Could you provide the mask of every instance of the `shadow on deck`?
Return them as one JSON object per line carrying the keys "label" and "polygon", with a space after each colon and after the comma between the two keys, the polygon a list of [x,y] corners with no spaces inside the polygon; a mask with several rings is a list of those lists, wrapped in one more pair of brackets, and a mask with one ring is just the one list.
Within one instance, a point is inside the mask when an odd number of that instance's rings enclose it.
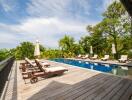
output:
{"label": "shadow on deck", "polygon": [[84,80],[75,84],[71,85],[63,83],[62,83],[55,81],[50,82],[46,87],[42,89],[37,93],[35,94],[27,100],[30,100],[64,100],[99,100],[110,100],[108,99],[115,100],[120,100],[118,99],[125,100],[129,100],[131,98],[132,94],[132,80],[124,79],[123,79],[119,77],[114,77],[111,75],[102,74],[98,74],[90,78]]}

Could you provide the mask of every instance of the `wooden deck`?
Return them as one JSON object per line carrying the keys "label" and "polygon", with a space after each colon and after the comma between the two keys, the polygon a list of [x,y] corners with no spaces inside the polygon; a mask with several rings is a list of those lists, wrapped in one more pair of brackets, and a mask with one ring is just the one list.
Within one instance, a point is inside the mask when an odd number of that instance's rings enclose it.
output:
{"label": "wooden deck", "polygon": [[20,60],[19,62],[18,60],[16,65],[15,63],[17,69],[17,73],[15,74],[17,77],[17,100],[131,100],[132,92],[132,80],[127,79],[119,77],[112,75],[102,73],[85,69],[80,68],[60,63],[53,62],[49,61],[45,61],[51,63],[52,66],[62,66],[67,67],[69,71],[64,74],[65,75],[50,78],[46,79],[39,79],[39,82],[38,82],[34,84],[29,83],[29,80],[25,81],[28,83],[26,85],[22,79],[21,73],[18,67],[19,67]]}

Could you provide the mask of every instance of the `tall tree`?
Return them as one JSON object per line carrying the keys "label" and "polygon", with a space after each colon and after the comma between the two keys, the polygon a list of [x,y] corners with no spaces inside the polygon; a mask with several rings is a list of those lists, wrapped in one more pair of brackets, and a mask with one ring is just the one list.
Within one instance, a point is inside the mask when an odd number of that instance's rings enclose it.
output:
{"label": "tall tree", "polygon": [[75,42],[74,38],[66,35],[61,39],[59,41],[59,46],[61,49],[63,53],[63,54],[65,57],[70,56],[74,56],[75,51],[77,47],[75,44]]}
{"label": "tall tree", "polygon": [[[113,40],[114,45],[115,43],[115,48],[117,52],[116,54],[116,58],[118,58],[118,52],[119,54],[118,50],[119,52],[118,45],[118,38],[121,36],[127,34],[124,32],[126,32],[125,28],[123,26],[123,21],[120,19],[124,17],[121,16],[126,16],[126,11],[122,4],[119,2],[115,1],[114,3],[113,1],[113,5],[112,3],[103,14],[104,19],[103,20],[100,24],[101,24],[102,28],[104,29],[103,34],[108,36],[108,37],[110,36]],[[125,23],[124,24],[125,26]]]}
{"label": "tall tree", "polygon": [[87,29],[90,34],[88,41],[89,39],[89,45],[92,45],[93,47],[94,53],[101,55],[102,55],[102,53],[106,52],[107,49],[106,48],[108,44],[106,37],[104,36],[103,36],[102,32],[103,34],[103,29],[99,27],[101,27],[101,24],[100,23],[94,26],[88,26]]}
{"label": "tall tree", "polygon": [[[103,41],[105,42],[109,41],[109,43],[104,44],[110,48],[110,46],[113,42],[115,44],[115,48],[117,52],[116,54],[116,58],[118,58],[118,55],[123,49],[124,51],[125,43],[120,43],[123,37],[128,36],[130,36],[131,31],[130,30],[130,16],[129,18],[127,13],[126,15],[126,11],[123,6],[120,2],[115,1],[115,2],[112,3],[103,14],[103,20],[101,22],[96,25],[92,27],[93,26],[88,26],[87,29],[91,34],[93,40],[94,38],[95,43],[93,44],[100,43],[98,44],[97,45],[97,46],[102,43],[100,42]],[[104,47],[101,47],[101,45],[100,46],[101,48],[100,49]],[[100,41],[98,40],[102,40]],[[107,38],[107,41],[106,40]]]}
{"label": "tall tree", "polygon": [[83,49],[81,53],[89,53],[90,51],[91,39],[93,39],[89,36],[84,36],[83,38],[82,36],[79,42],[80,45],[82,49]]}
{"label": "tall tree", "polygon": [[26,57],[30,58],[34,58],[34,47],[33,43],[29,42],[23,42],[19,45],[21,46],[17,46],[15,55],[17,59],[24,59]]}

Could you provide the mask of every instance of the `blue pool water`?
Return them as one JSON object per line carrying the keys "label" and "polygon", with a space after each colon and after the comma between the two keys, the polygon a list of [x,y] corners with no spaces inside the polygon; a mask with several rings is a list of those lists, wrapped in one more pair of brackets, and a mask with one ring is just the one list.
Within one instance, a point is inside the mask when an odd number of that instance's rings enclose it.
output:
{"label": "blue pool water", "polygon": [[52,61],[63,63],[76,66],[89,69],[95,70],[103,72],[110,73],[117,75],[124,76],[128,75],[128,70],[126,70],[122,69],[122,67],[115,64],[109,64],[95,63],[86,61],[78,60],[67,59],[61,58],[57,58],[55,59],[49,59]]}

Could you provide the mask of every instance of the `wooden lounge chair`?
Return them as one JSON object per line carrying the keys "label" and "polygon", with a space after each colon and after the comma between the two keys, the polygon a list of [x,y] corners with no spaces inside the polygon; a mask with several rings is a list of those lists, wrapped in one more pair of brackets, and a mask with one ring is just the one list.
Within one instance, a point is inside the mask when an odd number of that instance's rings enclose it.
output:
{"label": "wooden lounge chair", "polygon": [[25,63],[21,63],[21,68],[20,68],[22,72],[22,75],[25,82],[25,79],[27,79],[31,78],[32,74],[31,76],[32,72],[37,73],[37,72],[41,72],[41,71],[37,65],[36,64],[36,63],[31,61],[30,59],[26,58],[25,59]]}
{"label": "wooden lounge chair", "polygon": [[117,60],[120,62],[124,63],[128,60],[128,56],[126,55],[121,55],[121,58]]}
{"label": "wooden lounge chair", "polygon": [[[35,67],[36,64],[34,60],[33,63],[30,59],[26,58],[25,57],[25,60],[28,64],[29,62],[31,66],[32,63]],[[50,64],[39,60],[40,59],[36,59],[43,64],[43,66],[47,67],[51,65]]]}
{"label": "wooden lounge chair", "polygon": [[27,69],[31,69],[37,66],[36,65],[36,64],[31,62],[28,58],[25,58],[25,62],[21,63],[20,62],[20,67],[19,68],[23,71],[21,72],[25,72]]}
{"label": "wooden lounge chair", "polygon": [[98,55],[96,53],[92,58],[91,56],[91,60],[94,60],[98,58]]}
{"label": "wooden lounge chair", "polygon": [[67,71],[69,70],[63,67],[50,67],[52,68],[48,67],[50,68],[43,67],[43,66],[42,62],[40,62],[37,60],[35,60],[36,65],[37,65],[40,70],[41,71],[37,71],[39,72],[33,70],[27,71],[27,74],[25,74],[24,73],[23,78],[25,82],[25,79],[30,79],[30,82],[33,83],[37,82],[38,81],[38,77],[41,77],[46,78],[51,77],[57,75],[61,75],[66,71]]}
{"label": "wooden lounge chair", "polygon": [[41,77],[45,78],[57,75],[61,75],[66,71],[68,71],[68,69],[63,67],[51,67],[47,68],[43,67],[43,64],[36,59],[35,60],[35,61],[40,70],[40,72],[33,72],[29,74],[31,83],[32,81],[32,79],[38,80],[34,78]]}
{"label": "wooden lounge chair", "polygon": [[87,54],[83,57],[82,58],[82,59],[86,59],[90,56]]}
{"label": "wooden lounge chair", "polygon": [[35,59],[35,61],[37,65],[40,69],[42,72],[57,71],[67,71],[69,70],[64,67],[47,67],[49,68],[43,67],[43,63],[42,63],[37,59]]}
{"label": "wooden lounge chair", "polygon": [[102,57],[101,60],[106,61],[109,59],[109,55],[105,55],[103,59]]}
{"label": "wooden lounge chair", "polygon": [[[41,62],[42,65],[43,67],[49,67],[50,65],[49,63],[43,62],[38,59],[34,59],[37,60],[35,61],[36,64],[37,64],[37,62]],[[38,61],[36,62],[36,61]]]}
{"label": "wooden lounge chair", "polygon": [[25,59],[25,63],[21,63],[20,69],[22,70],[22,76],[24,80],[25,84],[26,83],[25,79],[30,79],[31,83],[33,83],[37,82],[38,79],[36,78],[37,77],[32,74],[35,73],[41,72],[39,68],[37,67],[36,63],[31,61],[30,59],[26,58]]}
{"label": "wooden lounge chair", "polygon": [[[27,67],[33,68],[37,68],[37,66],[35,62],[36,61],[31,61],[30,59],[26,58],[25,59],[25,63],[21,63],[20,69],[23,69]],[[51,65],[50,64],[45,62],[43,62],[41,61],[43,65],[43,66],[47,67]]]}

